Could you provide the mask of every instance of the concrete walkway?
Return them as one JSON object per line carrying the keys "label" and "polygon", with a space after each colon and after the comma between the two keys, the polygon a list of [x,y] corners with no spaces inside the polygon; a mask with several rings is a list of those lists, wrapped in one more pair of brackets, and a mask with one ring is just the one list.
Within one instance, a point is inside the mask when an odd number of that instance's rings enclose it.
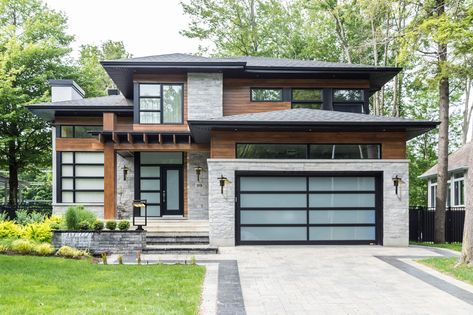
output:
{"label": "concrete walkway", "polygon": [[[231,296],[231,292],[241,285],[244,307],[238,314],[289,314],[469,314],[473,314],[473,286],[453,279],[414,262],[415,258],[438,256],[449,252],[432,249],[415,247],[403,248],[393,248],[377,246],[242,246],[233,248],[221,248],[221,254],[196,256],[197,260],[233,261],[241,280],[231,278],[231,286],[219,284],[218,289],[225,296]],[[218,314],[235,314],[234,309],[226,309],[224,305],[217,305]],[[190,258],[181,256],[159,256],[160,260]],[[155,256],[143,258],[155,260],[159,257]]]}

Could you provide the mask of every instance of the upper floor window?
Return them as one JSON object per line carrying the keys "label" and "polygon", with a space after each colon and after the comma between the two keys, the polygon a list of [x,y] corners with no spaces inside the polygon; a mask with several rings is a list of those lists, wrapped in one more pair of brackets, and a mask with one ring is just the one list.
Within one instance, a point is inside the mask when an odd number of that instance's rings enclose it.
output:
{"label": "upper floor window", "polygon": [[252,88],[251,91],[251,101],[262,102],[278,102],[283,101],[283,89],[279,88]]}
{"label": "upper floor window", "polygon": [[58,137],[65,138],[93,138],[96,137],[89,132],[96,131],[100,131],[102,130],[102,126],[96,125],[74,125],[76,126],[68,125],[63,125],[59,127],[59,132]]}
{"label": "upper floor window", "polygon": [[322,89],[311,89],[306,88],[302,89],[292,89],[292,108],[301,108],[318,109],[322,109],[323,99],[323,93]]}
{"label": "upper floor window", "polygon": [[144,124],[178,124],[183,123],[183,84],[154,84],[144,83],[139,85],[139,96],[138,100],[139,112],[139,123]]}
{"label": "upper floor window", "polygon": [[348,112],[359,113],[363,113],[364,95],[363,90],[357,89],[333,89],[333,110],[336,111]]}

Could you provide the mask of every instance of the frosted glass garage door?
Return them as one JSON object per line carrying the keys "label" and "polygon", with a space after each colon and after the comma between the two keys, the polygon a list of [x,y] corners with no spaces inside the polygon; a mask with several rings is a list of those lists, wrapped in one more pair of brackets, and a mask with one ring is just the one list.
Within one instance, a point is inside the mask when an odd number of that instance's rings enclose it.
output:
{"label": "frosted glass garage door", "polygon": [[237,177],[237,240],[240,244],[263,243],[296,243],[345,242],[350,243],[357,242],[376,243],[377,221],[377,205],[376,176],[334,176],[300,175],[296,176],[286,175],[246,175]]}

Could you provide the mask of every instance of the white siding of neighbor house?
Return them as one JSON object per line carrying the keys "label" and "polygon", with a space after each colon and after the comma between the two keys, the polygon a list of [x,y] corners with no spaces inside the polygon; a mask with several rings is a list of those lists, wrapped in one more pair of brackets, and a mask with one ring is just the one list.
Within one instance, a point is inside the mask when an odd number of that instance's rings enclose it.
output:
{"label": "white siding of neighbor house", "polygon": [[[408,160],[321,160],[312,161],[304,160],[258,160],[236,159],[208,159],[209,195],[209,211],[210,243],[215,246],[235,246],[235,171],[322,171],[326,172],[335,171],[359,172],[366,171],[383,171],[383,246],[408,246],[409,241],[408,214],[409,197],[408,192]],[[221,175],[227,177],[231,183],[226,186],[222,195],[217,178]],[[397,175],[403,179],[399,188],[399,192],[396,196],[392,178]]]}

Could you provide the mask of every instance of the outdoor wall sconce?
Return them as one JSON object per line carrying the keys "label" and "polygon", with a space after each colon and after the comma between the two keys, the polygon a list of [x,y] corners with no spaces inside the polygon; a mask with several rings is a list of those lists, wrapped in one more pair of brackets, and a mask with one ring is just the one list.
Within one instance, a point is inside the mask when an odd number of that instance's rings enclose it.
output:
{"label": "outdoor wall sconce", "polygon": [[127,175],[129,170],[127,166],[123,166],[122,171],[123,169],[123,180],[126,181],[127,179]]}
{"label": "outdoor wall sconce", "polygon": [[200,176],[203,170],[203,168],[199,166],[195,167],[194,169],[196,173],[198,183],[199,181],[200,183]]}
{"label": "outdoor wall sconce", "polygon": [[397,194],[398,196],[398,188],[400,184],[401,182],[402,184],[402,180],[397,174],[396,176],[392,178],[395,189],[396,196]]}
{"label": "outdoor wall sconce", "polygon": [[221,194],[223,194],[223,192],[224,186],[228,183],[232,183],[227,179],[229,178],[227,178],[222,175],[218,178],[221,190]]}

